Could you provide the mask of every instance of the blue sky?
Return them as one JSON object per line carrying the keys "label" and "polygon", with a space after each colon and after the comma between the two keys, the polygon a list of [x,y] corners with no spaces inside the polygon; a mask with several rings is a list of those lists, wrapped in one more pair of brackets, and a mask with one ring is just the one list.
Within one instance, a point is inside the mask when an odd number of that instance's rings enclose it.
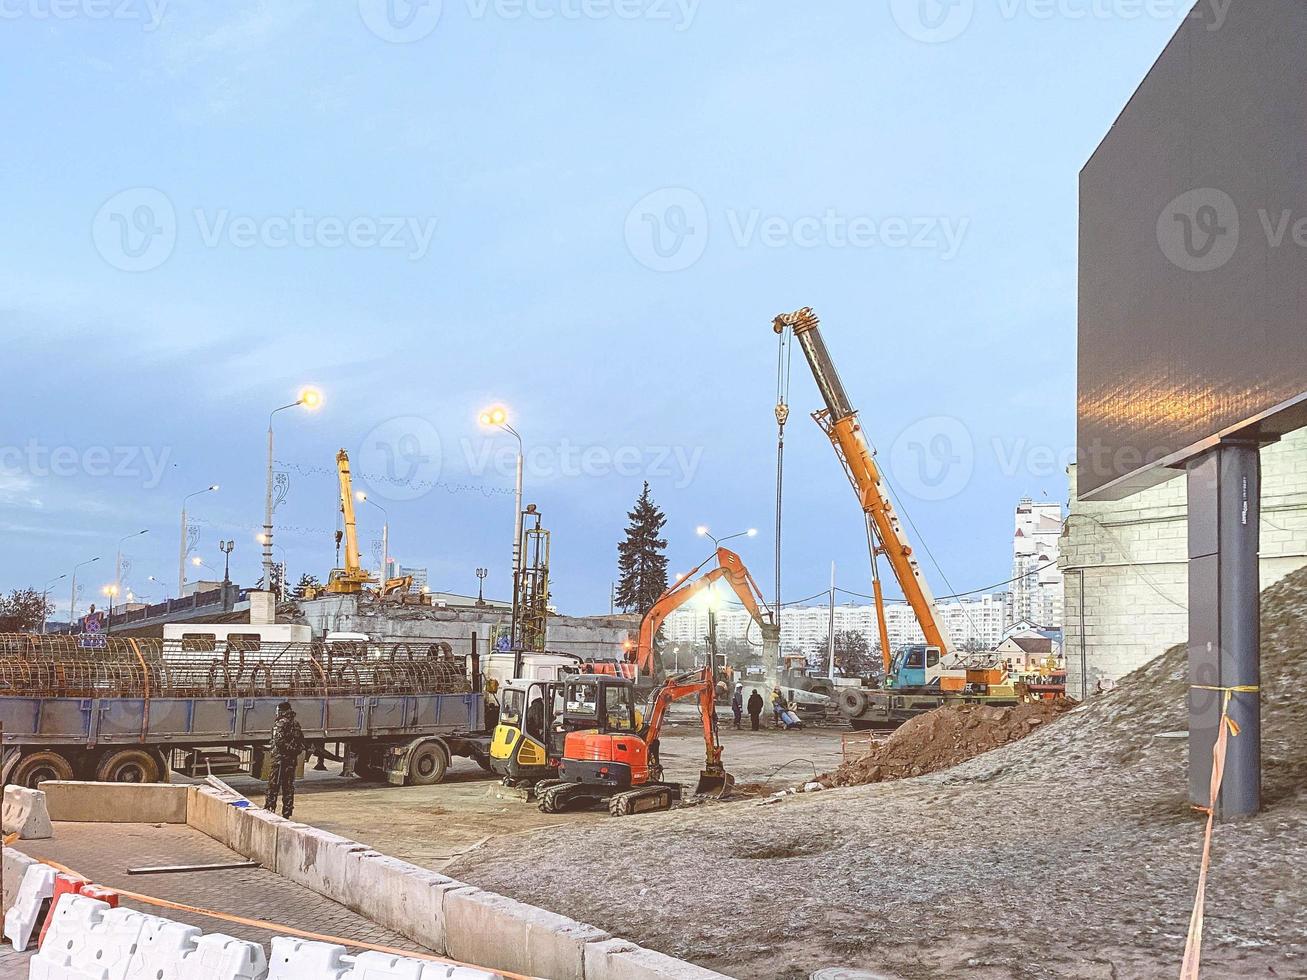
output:
{"label": "blue sky", "polygon": [[[325,575],[334,562],[334,452],[344,446],[390,518],[393,556],[429,568],[435,588],[473,591],[477,566],[490,568],[489,592],[508,595],[513,442],[478,428],[479,408],[505,403],[532,450],[527,493],[554,532],[555,599],[566,613],[605,612],[624,515],[647,477],[668,516],[673,568],[689,568],[707,552],[694,526],[765,532],[740,549],[770,593],[775,450],[776,314],[811,305],[902,500],[955,589],[979,588],[1009,576],[1012,508],[1021,495],[1066,499],[1063,462],[1073,446],[1077,173],[1184,16],[1180,3],[1090,2],[709,2],[705,0],[444,0],[443,7],[368,0],[194,3],[177,0],[5,0],[0,40],[8,96],[0,106],[6,230],[0,238],[0,318],[6,338],[6,430],[0,437],[0,587],[41,586],[95,555],[84,602],[110,579],[118,538],[148,527],[128,548],[135,590],[162,599],[148,575],[176,585],[180,498],[216,481],[223,489],[192,502],[202,560],[220,569],[219,539],[235,539],[234,578],[257,578],[266,415],[311,381],[327,394],[323,410],[278,415],[278,455],[292,475],[277,537],[292,572]],[[794,364],[788,444],[785,598],[819,592],[835,559],[844,588],[869,591],[857,504],[824,437],[807,416],[821,402],[804,363]],[[363,509],[365,555],[379,533],[378,512]],[[952,591],[928,562],[937,592]]]}

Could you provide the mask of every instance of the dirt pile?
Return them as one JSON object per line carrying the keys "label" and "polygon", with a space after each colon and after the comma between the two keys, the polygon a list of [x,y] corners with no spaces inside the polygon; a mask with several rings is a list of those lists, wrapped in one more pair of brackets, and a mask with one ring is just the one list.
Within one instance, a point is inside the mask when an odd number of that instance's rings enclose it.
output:
{"label": "dirt pile", "polygon": [[861,758],[848,762],[818,781],[829,787],[858,786],[917,776],[950,768],[984,753],[1025,738],[1074,707],[1074,703],[1063,701],[1042,701],[1008,707],[968,704],[946,706],[916,717],[898,729],[885,741],[874,745]]}

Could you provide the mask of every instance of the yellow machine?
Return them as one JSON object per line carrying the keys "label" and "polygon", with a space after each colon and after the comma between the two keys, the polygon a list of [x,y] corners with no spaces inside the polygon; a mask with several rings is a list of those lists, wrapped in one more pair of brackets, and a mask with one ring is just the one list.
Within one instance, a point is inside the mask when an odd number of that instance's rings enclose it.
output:
{"label": "yellow machine", "polygon": [[349,456],[343,448],[336,454],[340,488],[341,510],[344,521],[345,567],[332,570],[324,591],[329,594],[358,594],[364,591],[365,587],[377,581],[362,568],[356,525],[355,500],[353,492]]}
{"label": "yellow machine", "polygon": [[530,786],[543,780],[557,777],[560,753],[557,745],[551,754],[550,743],[554,719],[560,714],[563,683],[556,681],[518,679],[510,681],[501,688],[499,721],[495,729],[490,751],[492,769],[509,786]]}

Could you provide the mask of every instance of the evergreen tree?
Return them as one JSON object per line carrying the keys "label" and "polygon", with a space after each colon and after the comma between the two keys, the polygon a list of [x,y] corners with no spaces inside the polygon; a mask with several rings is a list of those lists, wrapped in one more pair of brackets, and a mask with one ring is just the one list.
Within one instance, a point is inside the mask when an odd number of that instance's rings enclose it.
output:
{"label": "evergreen tree", "polygon": [[668,519],[651,498],[649,483],[645,481],[643,490],[634,507],[628,514],[629,523],[626,529],[626,539],[618,544],[619,574],[616,602],[625,612],[644,616],[668,587],[668,560],[665,553],[668,541],[660,535]]}
{"label": "evergreen tree", "polygon": [[306,596],[309,590],[321,590],[322,584],[317,577],[307,573],[304,573],[298,583],[292,592],[292,598],[296,600],[303,600]]}

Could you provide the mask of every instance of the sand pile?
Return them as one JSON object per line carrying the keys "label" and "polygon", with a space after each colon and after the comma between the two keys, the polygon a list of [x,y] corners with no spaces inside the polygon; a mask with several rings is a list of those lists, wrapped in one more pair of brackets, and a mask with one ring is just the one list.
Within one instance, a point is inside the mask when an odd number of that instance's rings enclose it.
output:
{"label": "sand pile", "polygon": [[885,741],[874,745],[861,758],[847,763],[818,780],[827,786],[857,786],[917,776],[950,768],[996,748],[1021,740],[1074,707],[1071,701],[1041,701],[1008,707],[968,704],[946,706],[916,717],[898,729]]}

